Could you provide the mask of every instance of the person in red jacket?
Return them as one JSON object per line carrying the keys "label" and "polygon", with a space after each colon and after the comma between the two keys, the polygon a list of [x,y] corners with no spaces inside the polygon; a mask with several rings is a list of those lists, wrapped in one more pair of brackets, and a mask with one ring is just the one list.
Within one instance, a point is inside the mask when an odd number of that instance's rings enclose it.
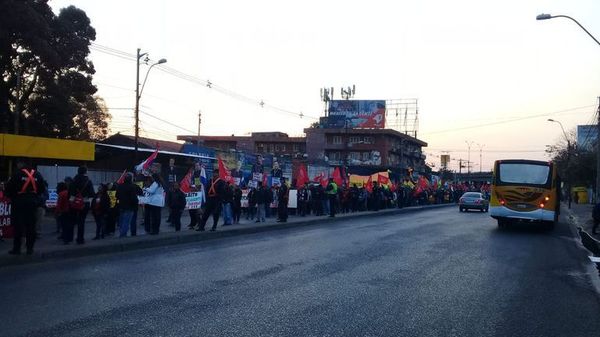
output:
{"label": "person in red jacket", "polygon": [[55,211],[56,218],[59,225],[61,229],[61,233],[60,240],[61,238],[66,245],[68,243],[64,235],[65,231],[70,225],[69,204],[69,200],[68,187],[65,182],[60,182],[57,186],[57,191],[58,197],[56,206]]}

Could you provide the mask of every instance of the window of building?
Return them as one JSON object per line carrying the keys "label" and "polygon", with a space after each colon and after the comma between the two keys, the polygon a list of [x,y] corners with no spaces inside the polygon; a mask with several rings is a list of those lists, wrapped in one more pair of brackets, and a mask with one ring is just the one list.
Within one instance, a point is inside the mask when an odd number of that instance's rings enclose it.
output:
{"label": "window of building", "polygon": [[275,152],[274,148],[275,150],[274,144],[269,144],[269,151],[270,153],[274,153]]}
{"label": "window of building", "polygon": [[284,152],[286,151],[286,147],[285,144],[282,144],[281,147],[281,151]]}
{"label": "window of building", "polygon": [[361,153],[359,152],[350,152],[349,157],[350,155],[350,159],[355,160],[360,160],[361,158]]}
{"label": "window of building", "polygon": [[281,145],[277,144],[274,146],[275,152],[280,152],[280,146]]}
{"label": "window of building", "polygon": [[373,137],[369,136],[365,136],[364,139],[364,143],[367,144],[374,144],[374,140]]}
{"label": "window of building", "polygon": [[333,136],[332,139],[332,143],[335,144],[342,144],[342,137],[340,136]]}
{"label": "window of building", "polygon": [[329,160],[337,161],[341,160],[341,152],[329,152]]}
{"label": "window of building", "polygon": [[361,137],[359,136],[353,136],[349,138],[349,143],[356,144],[361,142]]}
{"label": "window of building", "polygon": [[295,153],[299,152],[299,145],[297,144],[293,144],[293,152]]}
{"label": "window of building", "polygon": [[367,161],[370,160],[370,153],[368,152],[362,152],[362,159],[363,161]]}

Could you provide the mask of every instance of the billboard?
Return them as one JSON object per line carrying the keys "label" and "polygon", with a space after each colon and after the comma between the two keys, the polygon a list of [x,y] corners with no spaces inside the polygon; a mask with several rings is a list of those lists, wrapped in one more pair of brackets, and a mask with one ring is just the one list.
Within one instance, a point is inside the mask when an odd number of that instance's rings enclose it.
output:
{"label": "billboard", "polygon": [[329,115],[326,121],[325,127],[330,128],[385,128],[385,100],[333,100],[329,102]]}
{"label": "billboard", "polygon": [[441,167],[446,168],[447,168],[450,161],[450,155],[446,154],[442,154],[440,157],[441,161]]}

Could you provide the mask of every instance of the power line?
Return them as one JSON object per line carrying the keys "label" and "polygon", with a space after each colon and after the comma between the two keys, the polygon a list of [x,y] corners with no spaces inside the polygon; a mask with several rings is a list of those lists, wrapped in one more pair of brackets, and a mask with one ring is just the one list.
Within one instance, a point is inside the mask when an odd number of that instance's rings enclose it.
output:
{"label": "power line", "polygon": [[475,125],[444,130],[435,131],[431,132],[424,132],[425,135],[429,135],[463,130],[477,128],[509,123],[517,121],[542,117],[546,117],[552,115],[586,108],[595,107],[595,105],[587,105],[589,106],[584,106],[556,111],[548,113],[533,115],[502,121],[500,121]]}
{"label": "power line", "polygon": [[[159,65],[157,68],[164,72],[173,76],[196,84],[201,86],[205,86],[210,89],[213,89],[227,96],[251,104],[258,105],[263,108],[268,108],[283,113],[289,114],[297,117],[318,120],[318,117],[308,116],[300,112],[295,112],[272,105],[267,103],[263,100],[254,99],[213,83],[209,80],[201,79],[178,70],[164,65]],[[95,43],[92,43],[92,49],[96,50],[103,53],[128,60],[135,61],[137,56],[129,53]]]}
{"label": "power line", "polygon": [[172,126],[187,132],[194,134],[197,132],[182,127],[173,123],[167,121],[151,114],[144,111],[140,110],[141,113],[164,123]]}

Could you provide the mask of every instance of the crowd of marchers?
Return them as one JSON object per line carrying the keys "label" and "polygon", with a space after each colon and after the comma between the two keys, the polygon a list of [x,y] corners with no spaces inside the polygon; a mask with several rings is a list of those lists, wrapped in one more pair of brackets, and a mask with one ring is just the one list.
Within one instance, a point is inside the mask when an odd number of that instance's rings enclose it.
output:
{"label": "crowd of marchers", "polygon": [[[73,243],[85,244],[86,218],[93,217],[95,224],[95,233],[94,240],[117,235],[121,237],[138,235],[138,227],[143,228],[145,234],[156,235],[160,233],[163,216],[168,214],[166,222],[180,232],[182,216],[187,207],[186,195],[190,192],[197,192],[201,207],[188,209],[189,219],[187,226],[190,230],[203,231],[212,216],[211,232],[217,230],[221,218],[221,226],[238,225],[243,217],[247,222],[264,222],[275,217],[277,222],[286,222],[289,215],[303,217],[311,215],[335,217],[339,213],[374,211],[391,208],[455,202],[467,191],[477,191],[489,196],[489,184],[415,184],[408,179],[398,184],[387,185],[374,182],[364,186],[339,184],[332,178],[325,182],[308,182],[296,188],[294,207],[290,209],[290,186],[294,186],[282,176],[279,185],[269,186],[259,181],[255,187],[242,188],[222,178],[216,168],[210,180],[203,177],[201,163],[196,163],[182,179],[172,160],[163,171],[151,169],[143,174],[124,173],[117,181],[94,184],[87,175],[86,167],[79,167],[77,176],[67,177],[56,186],[58,198],[54,212],[59,240],[66,245]],[[5,188],[0,185],[0,192],[13,200],[12,223],[15,227],[14,244],[11,254],[20,254],[22,237],[26,238],[27,253],[31,254],[43,217],[48,187],[40,173],[20,163],[17,172],[7,183]]]}

